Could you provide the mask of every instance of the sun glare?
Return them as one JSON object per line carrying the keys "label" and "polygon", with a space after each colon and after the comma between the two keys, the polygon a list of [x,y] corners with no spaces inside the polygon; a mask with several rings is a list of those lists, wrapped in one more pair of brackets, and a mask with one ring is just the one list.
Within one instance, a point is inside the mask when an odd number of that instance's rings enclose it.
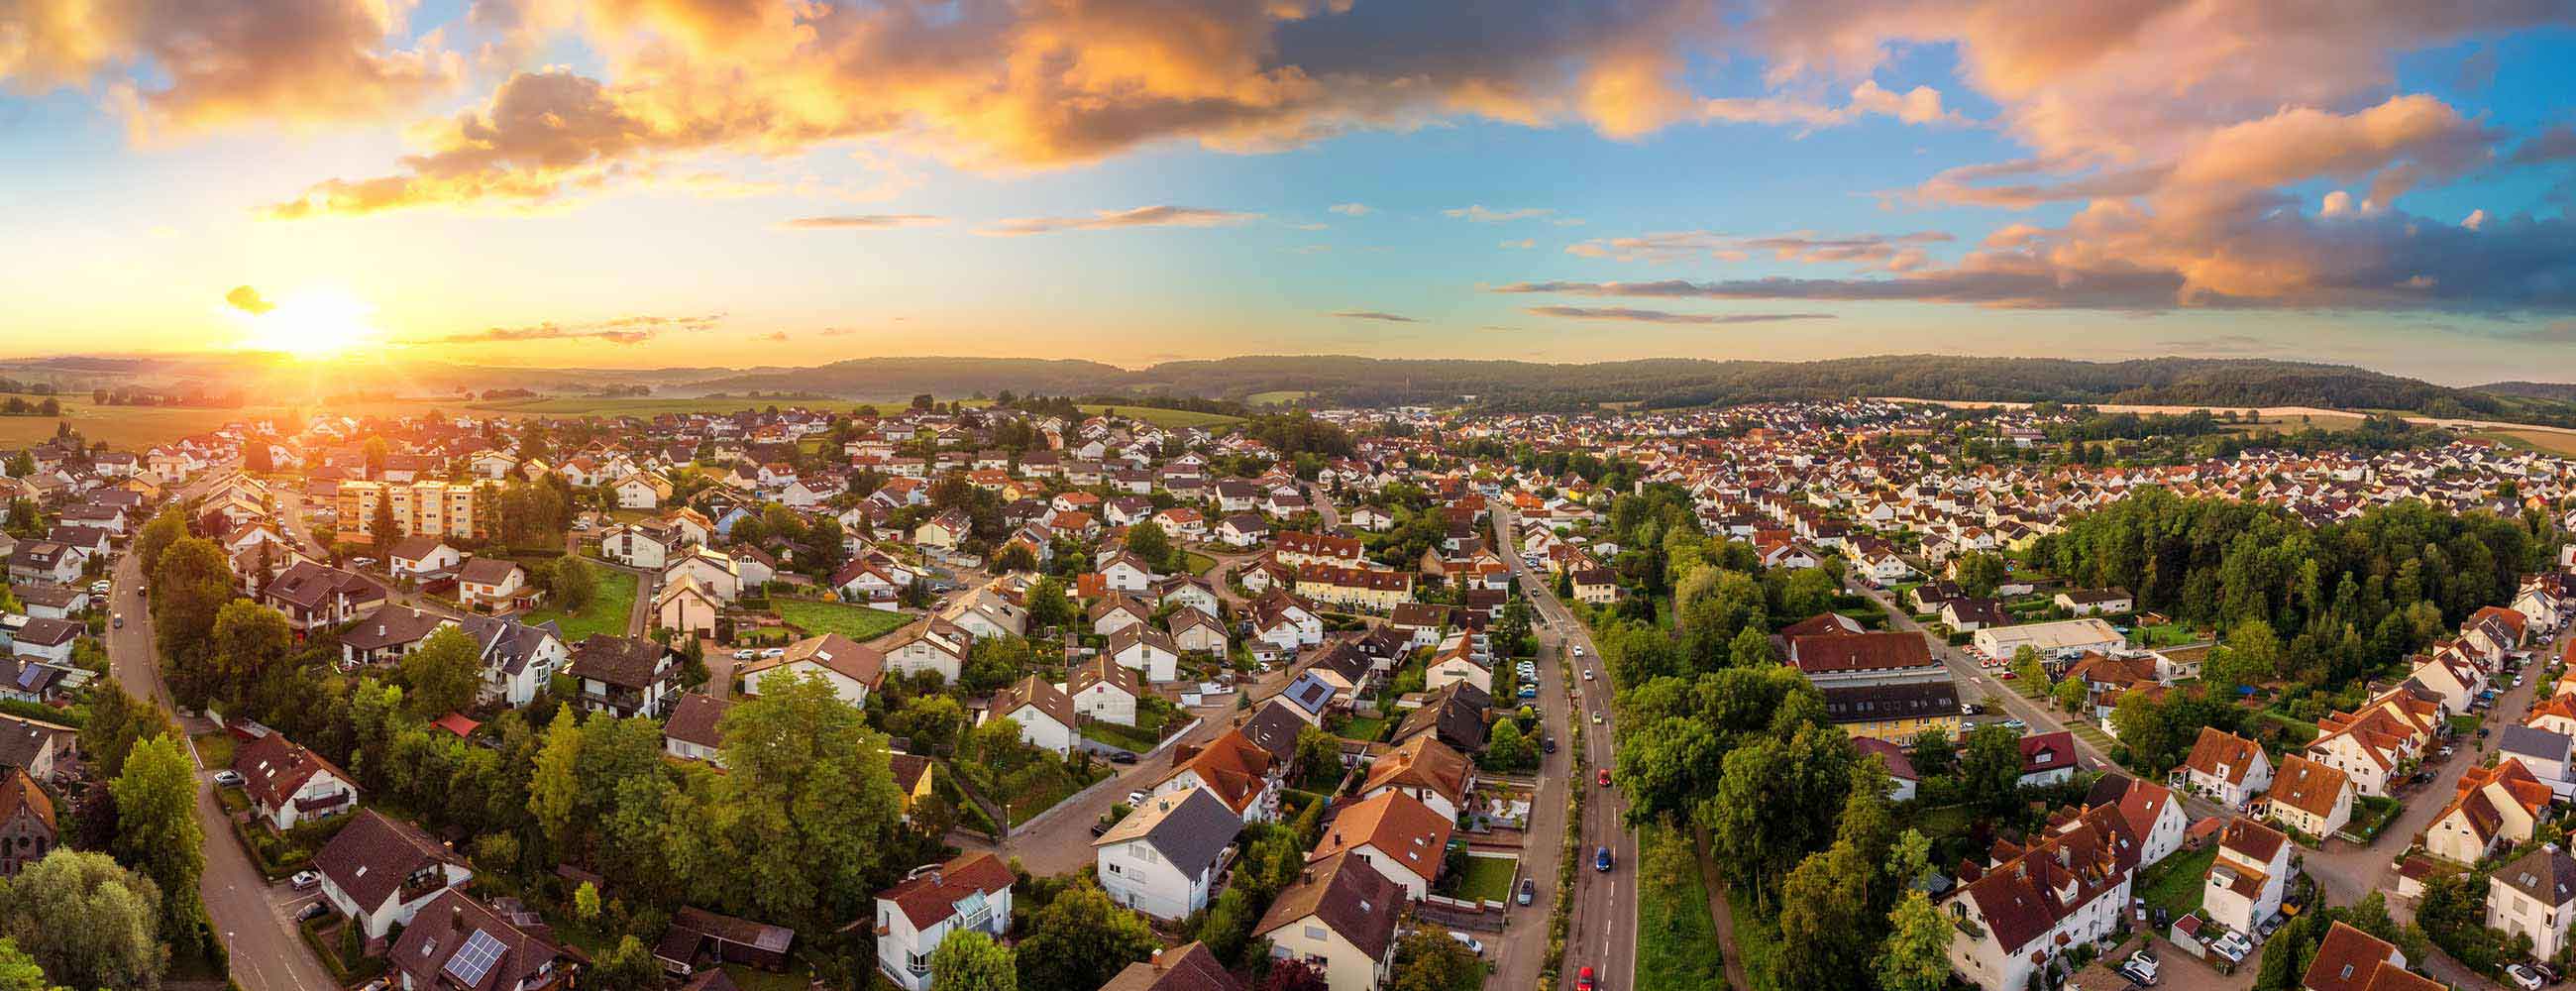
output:
{"label": "sun glare", "polygon": [[372,342],[378,334],[368,322],[374,308],[348,294],[331,290],[318,290],[288,295],[266,312],[247,317],[248,331],[242,345],[245,349],[278,352],[308,360],[332,357]]}

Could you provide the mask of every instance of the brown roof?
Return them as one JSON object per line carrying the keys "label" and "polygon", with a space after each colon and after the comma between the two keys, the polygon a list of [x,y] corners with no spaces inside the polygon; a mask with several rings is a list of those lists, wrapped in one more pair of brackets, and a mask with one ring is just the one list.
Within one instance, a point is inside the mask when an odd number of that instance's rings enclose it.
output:
{"label": "brown roof", "polygon": [[721,718],[730,709],[730,701],[698,692],[689,692],[680,697],[665,724],[664,737],[711,748],[721,748],[722,736],[718,729]]}
{"label": "brown roof", "polygon": [[908,795],[916,791],[923,778],[931,772],[933,762],[928,757],[903,753],[889,754],[891,774],[900,791]]}
{"label": "brown roof", "polygon": [[[517,987],[562,955],[543,926],[524,928],[473,897],[453,888],[443,891],[419,911],[412,923],[404,929],[387,959],[410,980],[411,986],[472,991],[498,991]],[[457,957],[469,943],[497,945],[499,955],[487,966],[478,967]],[[462,975],[480,969],[480,979],[468,981]]]}
{"label": "brown roof", "polygon": [[58,831],[55,809],[50,798],[23,767],[11,766],[0,780],[0,822],[5,822],[16,817],[22,809],[31,813],[42,822],[48,832]]}
{"label": "brown roof", "polygon": [[2396,950],[2393,945],[2341,921],[2335,921],[2321,942],[2303,979],[2304,991],[2363,991],[2379,968],[2390,961]]}
{"label": "brown roof", "polygon": [[980,892],[988,896],[1009,888],[1016,878],[1010,868],[991,852],[977,852],[964,855],[931,869],[919,870],[900,883],[876,895],[877,899],[894,902],[918,930],[935,925],[954,912],[954,903],[971,892]]}
{"label": "brown roof", "polygon": [[2220,847],[2225,851],[2241,855],[2246,861],[2255,865],[2268,865],[2287,841],[2285,834],[2252,819],[2237,817],[2229,821],[2220,834]]}
{"label": "brown roof", "polygon": [[886,657],[882,652],[860,644],[839,632],[800,639],[786,648],[781,656],[762,659],[742,665],[736,672],[747,679],[801,662],[809,662],[872,688],[880,683]]}
{"label": "brown roof", "polygon": [[988,710],[992,718],[1011,718],[1015,711],[1025,706],[1033,707],[1069,729],[1077,727],[1076,711],[1069,695],[1037,676],[1032,675],[995,694]]}
{"label": "brown roof", "polygon": [[1456,803],[1464,802],[1471,770],[1467,759],[1457,751],[1427,735],[1415,737],[1378,758],[1371,766],[1360,791],[1366,793],[1382,787],[1429,788]]}
{"label": "brown roof", "polygon": [[1100,991],[1242,991],[1243,986],[1202,943],[1194,941],[1180,946],[1159,951],[1149,960],[1132,963],[1101,987]]}
{"label": "brown roof", "polygon": [[1239,729],[1230,729],[1204,746],[1180,744],[1173,748],[1172,770],[1156,782],[1156,788],[1185,772],[1194,772],[1204,787],[1240,816],[1264,791],[1274,762],[1271,752],[1243,736]]}
{"label": "brown roof", "polygon": [[645,688],[659,680],[667,649],[653,640],[605,634],[592,634],[574,648],[569,672],[577,677],[594,679],[613,685],[632,688]]}
{"label": "brown roof", "polygon": [[1320,860],[1365,846],[1372,846],[1384,857],[1426,881],[1437,880],[1455,823],[1411,796],[1400,792],[1388,792],[1345,806],[1328,825],[1308,860]]}
{"label": "brown roof", "polygon": [[415,826],[385,816],[372,809],[363,809],[313,857],[312,866],[363,910],[379,909],[413,873],[435,865],[465,863],[437,840]]}
{"label": "brown roof", "polygon": [[1257,938],[1313,916],[1374,960],[1384,960],[1395,939],[1395,930],[1406,900],[1405,890],[1361,858],[1337,854],[1311,862],[1299,880],[1280,891],[1254,932]]}
{"label": "brown roof", "polygon": [[241,745],[235,756],[232,768],[243,776],[245,790],[261,808],[274,809],[294,795],[317,773],[330,773],[355,790],[354,778],[305,748],[288,740],[281,734],[273,732]]}
{"label": "brown roof", "polygon": [[2204,725],[2184,766],[2195,772],[2215,775],[2222,764],[2227,767],[2226,781],[2231,784],[2241,782],[2252,763],[2263,755],[2260,747],[2253,741]]}
{"label": "brown roof", "polygon": [[1807,674],[1929,667],[1935,664],[1925,638],[1917,632],[1883,632],[1879,633],[1839,634],[1790,638],[1789,644],[1791,664]]}
{"label": "brown roof", "polygon": [[2312,815],[2322,817],[2330,814],[2338,800],[2350,787],[2349,776],[2342,770],[2313,761],[2296,754],[2285,754],[2271,784],[2269,797],[2274,804],[2284,804]]}

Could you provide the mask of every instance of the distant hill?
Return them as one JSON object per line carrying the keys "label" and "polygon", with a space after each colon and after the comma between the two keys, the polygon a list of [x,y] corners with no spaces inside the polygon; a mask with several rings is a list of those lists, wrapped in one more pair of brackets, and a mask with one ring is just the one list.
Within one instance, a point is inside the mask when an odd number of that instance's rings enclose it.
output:
{"label": "distant hill", "polygon": [[1717,403],[1881,395],[1932,399],[2245,406],[2307,405],[2550,422],[2576,413],[2543,396],[2498,396],[2340,365],[2243,359],[2154,358],[2116,362],[1914,355],[1789,362],[1664,359],[1577,364],[1324,356],[1256,356],[1169,362],[1131,371],[1092,362],[941,358],[865,359],[806,369],[721,377],[675,387],[689,391],[806,390],[856,398],[883,398],[916,392],[955,395],[1010,389],[1051,394],[1166,393],[1238,400],[1261,393],[1300,392],[1330,404],[1473,403],[1501,409],[1573,409],[1614,401],[1663,408]]}
{"label": "distant hill", "polygon": [[2576,383],[2562,383],[2519,381],[2507,381],[2472,387],[2472,391],[2504,396],[2513,396],[2562,402],[2576,403]]}

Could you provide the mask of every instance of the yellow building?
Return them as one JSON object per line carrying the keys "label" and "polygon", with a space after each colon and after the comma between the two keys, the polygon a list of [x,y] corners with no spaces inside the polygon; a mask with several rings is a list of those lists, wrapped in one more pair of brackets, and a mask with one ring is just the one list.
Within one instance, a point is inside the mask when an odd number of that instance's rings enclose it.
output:
{"label": "yellow building", "polygon": [[1920,732],[1938,728],[1956,737],[1963,724],[1955,685],[1946,677],[1929,680],[1874,684],[1819,684],[1829,719],[1852,736],[1873,738],[1899,744],[1910,744]]}
{"label": "yellow building", "polygon": [[458,483],[439,481],[400,483],[352,481],[341,483],[338,493],[339,532],[352,540],[361,535],[371,539],[379,501],[390,502],[392,516],[405,535],[488,537],[490,501],[481,497],[492,482]]}

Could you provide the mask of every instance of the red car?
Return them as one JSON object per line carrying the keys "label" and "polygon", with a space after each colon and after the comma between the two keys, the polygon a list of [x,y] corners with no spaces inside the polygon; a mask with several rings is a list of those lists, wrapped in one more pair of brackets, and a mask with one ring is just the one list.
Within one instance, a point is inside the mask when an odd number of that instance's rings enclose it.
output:
{"label": "red car", "polygon": [[1596,991],[1598,986],[1593,967],[1585,966],[1580,969],[1577,981],[1575,986],[1578,991]]}
{"label": "red car", "polygon": [[1609,769],[1605,768],[1599,770],[1597,777],[1599,786],[1606,787],[1611,784],[1611,773]]}

